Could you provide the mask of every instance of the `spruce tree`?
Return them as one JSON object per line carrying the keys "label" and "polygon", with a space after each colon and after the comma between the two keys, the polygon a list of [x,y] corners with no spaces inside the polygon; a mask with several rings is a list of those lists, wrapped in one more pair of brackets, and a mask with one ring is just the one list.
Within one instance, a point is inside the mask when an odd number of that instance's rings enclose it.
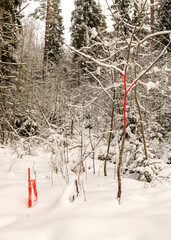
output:
{"label": "spruce tree", "polygon": [[[70,29],[71,31],[71,45],[78,49],[89,46],[89,48],[82,50],[87,54],[91,55],[95,57],[98,57],[102,51],[102,48],[95,44],[102,40],[106,33],[106,26],[105,17],[102,13],[101,5],[94,0],[75,0],[74,5],[75,3],[75,8],[72,13],[71,22],[72,24]],[[74,80],[77,79],[77,84],[83,81],[84,82],[83,78],[89,80],[92,78],[87,76],[87,70],[92,71],[94,70],[94,66],[89,62],[84,59],[80,58],[77,54],[74,54],[72,61],[76,67],[76,74],[73,75]]]}
{"label": "spruce tree", "polygon": [[[17,12],[17,7],[21,6],[21,1],[17,0],[13,1],[5,0],[0,3],[1,20],[0,29],[1,27],[0,35],[1,33],[0,42],[1,40],[0,49],[0,57],[2,62],[11,62],[15,63],[16,61],[14,57],[14,53],[17,46],[17,31],[19,30],[20,20],[20,16]],[[8,71],[8,67],[6,66],[3,68],[2,66],[2,71],[7,73]]]}
{"label": "spruce tree", "polygon": [[[171,1],[169,0],[163,0],[160,2],[160,6],[158,11],[157,18],[158,30],[161,31],[167,30],[171,30]],[[162,38],[162,42],[166,45],[167,45],[169,40],[169,36],[163,36]]]}
{"label": "spruce tree", "polygon": [[21,16],[19,12],[18,14],[18,8],[21,4],[21,0],[9,1],[11,0],[4,0],[0,2],[0,62],[1,60],[0,67],[0,73],[1,77],[0,82],[1,84],[2,79],[2,75],[6,85],[10,80],[11,83],[11,79],[8,78],[8,75],[12,75],[13,70],[17,70],[17,66],[15,64],[16,62],[15,53],[18,45],[18,41],[17,37],[21,28]]}
{"label": "spruce tree", "polygon": [[99,3],[98,5],[95,0],[75,0],[74,5],[75,3],[75,8],[72,13],[71,23],[72,21],[71,30],[71,44],[77,49],[79,49],[85,46],[89,45],[90,42],[91,44],[91,40],[97,40],[97,37],[101,38],[102,36],[103,38],[106,28],[105,16],[102,13],[101,7]]}
{"label": "spruce tree", "polygon": [[63,19],[61,15],[60,0],[53,0],[51,4],[50,18],[49,35],[49,55],[48,53],[49,62],[51,62],[56,64],[58,63],[61,56],[62,56],[63,50],[63,40],[64,42],[63,35],[64,28],[63,23]]}
{"label": "spruce tree", "polygon": [[131,22],[130,12],[131,10],[131,1],[129,0],[114,0],[112,5],[111,8],[113,11],[114,20],[113,18],[114,22],[115,21],[114,27],[115,31],[119,31],[119,28],[126,36],[129,32],[129,28],[127,24],[127,23],[130,24]]}

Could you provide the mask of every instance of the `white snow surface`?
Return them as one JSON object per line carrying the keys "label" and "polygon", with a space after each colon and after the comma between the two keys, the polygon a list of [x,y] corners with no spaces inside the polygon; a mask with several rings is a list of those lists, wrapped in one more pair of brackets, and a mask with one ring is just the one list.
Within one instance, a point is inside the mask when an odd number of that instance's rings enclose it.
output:
{"label": "white snow surface", "polygon": [[[94,175],[92,171],[88,172],[87,177],[83,173],[82,177],[86,198],[85,202],[83,193],[73,202],[68,200],[73,196],[75,176],[70,177],[70,183],[67,185],[59,173],[53,175],[53,187],[52,184],[50,161],[50,154],[40,150],[36,156],[25,156],[17,159],[17,155],[12,153],[10,148],[6,147],[4,148],[0,147],[0,240],[99,240],[169,240],[171,235],[171,230],[170,226],[171,218],[171,185],[166,182],[158,183],[154,186],[149,185],[129,178],[122,178],[123,186],[122,200],[120,206],[116,200],[117,184],[113,176],[114,169],[112,164],[108,166],[108,176],[104,178],[103,174],[98,174]],[[30,166],[32,178],[35,177],[32,169],[33,165],[36,172],[36,176],[38,193],[38,202],[31,208],[27,208],[27,170]],[[171,169],[167,170],[167,175]]]}

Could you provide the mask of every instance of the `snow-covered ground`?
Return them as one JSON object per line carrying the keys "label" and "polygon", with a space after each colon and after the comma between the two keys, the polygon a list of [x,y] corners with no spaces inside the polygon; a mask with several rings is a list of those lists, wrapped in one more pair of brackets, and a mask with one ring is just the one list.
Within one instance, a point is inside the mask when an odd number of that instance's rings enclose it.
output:
{"label": "snow-covered ground", "polygon": [[[41,151],[35,156],[24,156],[18,159],[16,154],[12,154],[11,149],[0,147],[0,240],[169,240],[171,235],[171,186],[167,181],[159,182],[153,186],[128,178],[123,178],[123,192],[121,204],[120,206],[116,199],[117,186],[116,181],[113,176],[113,166],[109,166],[107,178],[98,174],[94,175],[90,170],[87,175],[83,174],[82,178],[85,194],[81,193],[75,201],[71,202],[74,187],[74,172],[72,178],[70,175],[70,183],[67,185],[60,173],[52,175],[50,163],[50,154]],[[32,178],[36,178],[32,168],[36,171],[36,175],[38,194],[38,202],[31,208],[27,208],[27,193],[28,187],[27,172],[29,166],[32,170],[31,172]],[[168,164],[168,168],[163,170],[168,174],[171,169]]]}

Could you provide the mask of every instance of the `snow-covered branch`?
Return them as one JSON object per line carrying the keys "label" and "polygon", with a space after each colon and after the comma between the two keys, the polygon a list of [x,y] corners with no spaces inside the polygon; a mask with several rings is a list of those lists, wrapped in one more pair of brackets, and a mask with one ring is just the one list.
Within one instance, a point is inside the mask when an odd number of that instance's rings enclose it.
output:
{"label": "snow-covered branch", "polygon": [[128,89],[127,92],[128,93],[139,79],[143,77],[154,65],[160,58],[164,54],[171,43],[171,39],[168,44],[163,50],[160,54],[150,65],[151,66],[148,66],[145,70],[141,72],[137,78],[136,78]]}
{"label": "snow-covered branch", "polygon": [[103,86],[100,80],[92,73],[88,71],[93,78],[97,81],[102,89],[109,97],[112,101],[113,103],[113,98],[111,96]]}
{"label": "snow-covered branch", "polygon": [[171,30],[167,30],[169,31],[162,31],[151,34],[150,34],[146,37],[140,41],[140,45],[141,44],[147,40],[156,36],[163,35],[171,34]]}
{"label": "snow-covered branch", "polygon": [[84,53],[78,50],[73,47],[72,47],[65,43],[65,45],[71,49],[73,51],[87,59],[91,60],[93,62],[102,67],[113,69],[117,71],[122,74],[124,74],[124,73],[121,69],[117,67],[113,64],[109,64],[101,62],[101,61],[96,59],[91,56]]}

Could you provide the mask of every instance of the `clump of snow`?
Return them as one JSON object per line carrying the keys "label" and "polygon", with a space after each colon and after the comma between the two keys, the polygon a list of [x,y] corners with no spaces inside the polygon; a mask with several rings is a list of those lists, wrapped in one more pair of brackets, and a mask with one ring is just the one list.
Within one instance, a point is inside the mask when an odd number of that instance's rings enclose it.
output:
{"label": "clump of snow", "polygon": [[160,72],[159,68],[156,66],[154,67],[153,68],[153,72],[156,73]]}
{"label": "clump of snow", "polygon": [[98,34],[98,33],[95,27],[94,27],[90,29],[91,37],[92,38],[96,38]]}
{"label": "clump of snow", "polygon": [[99,65],[96,70],[96,74],[100,76],[101,74],[101,67]]}
{"label": "clump of snow", "polygon": [[157,88],[156,84],[150,81],[147,83],[146,84],[147,91],[150,91],[152,89],[156,89]]}
{"label": "clump of snow", "polygon": [[113,14],[116,19],[119,19],[121,16],[119,12],[117,12]]}

